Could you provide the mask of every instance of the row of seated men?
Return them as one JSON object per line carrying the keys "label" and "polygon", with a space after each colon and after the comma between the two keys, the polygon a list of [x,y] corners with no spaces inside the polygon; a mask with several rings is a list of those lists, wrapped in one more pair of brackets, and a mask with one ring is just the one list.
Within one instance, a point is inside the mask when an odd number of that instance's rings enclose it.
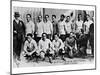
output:
{"label": "row of seated men", "polygon": [[55,40],[51,41],[47,38],[47,34],[45,33],[42,34],[42,38],[40,39],[38,45],[36,42],[32,37],[32,34],[28,33],[30,34],[27,34],[27,39],[24,44],[24,48],[23,55],[29,60],[35,57],[37,62],[38,62],[38,58],[40,58],[44,61],[47,56],[49,58],[49,62],[52,63],[52,60],[58,58],[56,57],[61,57],[62,60],[66,61],[65,57],[67,54],[67,57],[71,58],[76,57],[80,57],[84,58],[87,54],[86,52],[87,46],[87,41],[88,43],[87,38],[87,37],[84,33],[83,29],[81,29],[80,33],[77,39],[76,35],[72,32],[71,32],[69,36],[68,36],[64,42],[60,39],[58,34],[54,34],[54,39]]}
{"label": "row of seated men", "polygon": [[[20,15],[18,12],[15,12],[15,16],[14,14],[15,19],[13,21],[13,51],[15,55],[16,57],[17,55],[18,60],[20,60],[20,56],[22,44],[23,44],[25,40],[25,36],[26,37],[30,34],[32,35],[32,39],[34,36],[34,39],[39,47],[38,46],[36,50],[39,48],[39,50],[37,51],[40,51],[36,53],[40,53],[38,54],[41,55],[41,48],[41,47],[43,43],[40,42],[41,39],[43,39],[43,36],[42,34],[45,33],[47,38],[49,39],[47,40],[53,41],[55,38],[55,34],[57,34],[56,36],[61,39],[61,40],[64,44],[63,49],[60,49],[60,51],[65,52],[61,50],[65,50],[67,49],[64,49],[68,47],[64,47],[67,46],[69,46],[69,48],[72,48],[68,45],[65,45],[66,43],[66,39],[70,42],[72,41],[73,43],[73,39],[70,38],[70,34],[75,35],[74,39],[76,40],[77,48],[79,50],[78,48],[80,48],[80,45],[87,45],[87,42],[83,43],[85,42],[79,42],[80,44],[79,46],[77,39],[78,40],[80,37],[80,30],[83,35],[85,33],[86,38],[83,40],[86,40],[91,39],[90,44],[92,48],[92,52],[94,49],[94,38],[93,40],[94,34],[93,36],[94,32],[93,31],[94,27],[93,29],[94,23],[93,25],[92,19],[91,21],[89,15],[85,15],[87,16],[87,20],[83,22],[82,19],[81,21],[82,15],[80,14],[78,15],[78,19],[75,23],[75,20],[70,20],[71,16],[69,16],[65,17],[63,14],[60,16],[60,20],[58,22],[56,19],[56,15],[52,15],[52,22],[50,22],[49,17],[49,15],[45,15],[45,16],[46,17],[42,18],[42,16],[38,16],[38,20],[35,26],[34,21],[33,23],[32,18],[31,14],[27,14],[26,17],[27,21],[26,25],[22,20],[19,19]],[[72,53],[74,52],[70,51],[69,50],[69,55],[73,55]],[[50,50],[54,50],[55,47],[50,47]],[[86,51],[86,47],[85,47],[82,49]],[[64,55],[61,55],[63,60]],[[44,47],[42,48],[48,47],[44,45],[43,45]],[[55,53],[58,54],[59,54],[59,51],[58,52],[58,53],[56,53],[56,50]],[[82,54],[86,54],[86,52],[82,51],[85,52]],[[42,19],[43,19],[45,20],[43,21]],[[41,41],[44,42],[43,40]],[[72,45],[74,44],[69,44]],[[42,54],[43,56],[43,51]],[[81,53],[80,55],[82,55]],[[93,37],[90,37],[91,36]],[[48,50],[47,51],[48,53]]]}

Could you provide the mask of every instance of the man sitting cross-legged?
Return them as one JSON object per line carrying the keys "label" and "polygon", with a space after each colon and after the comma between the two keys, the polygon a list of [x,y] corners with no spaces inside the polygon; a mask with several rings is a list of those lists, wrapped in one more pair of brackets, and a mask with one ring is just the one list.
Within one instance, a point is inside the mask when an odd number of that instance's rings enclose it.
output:
{"label": "man sitting cross-legged", "polygon": [[48,39],[47,40],[47,36],[45,32],[44,34],[43,32],[41,40],[39,42],[39,46],[40,56],[44,61],[46,56],[49,58],[49,62],[52,63],[52,56],[54,55],[54,51],[53,50],[51,41]]}
{"label": "man sitting cross-legged", "polygon": [[33,38],[32,40],[32,35],[33,34],[29,33],[27,35],[27,40],[25,41],[24,48],[24,57],[26,57],[28,59],[32,59],[34,55],[36,57],[38,55],[37,52],[37,44]]}
{"label": "man sitting cross-legged", "polygon": [[64,49],[64,45],[62,41],[58,36],[56,33],[54,36],[53,45],[53,49],[55,53],[55,57],[58,57],[56,56],[61,55],[61,58],[65,61],[64,55],[65,53]]}

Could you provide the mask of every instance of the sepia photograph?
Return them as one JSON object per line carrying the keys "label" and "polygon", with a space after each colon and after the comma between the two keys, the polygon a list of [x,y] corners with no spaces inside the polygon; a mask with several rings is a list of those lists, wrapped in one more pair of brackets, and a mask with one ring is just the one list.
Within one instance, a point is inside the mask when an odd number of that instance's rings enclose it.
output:
{"label": "sepia photograph", "polygon": [[[12,37],[11,42],[11,69],[12,74],[26,73],[51,72],[56,71],[54,72],[63,71],[80,70],[91,69],[95,69],[96,67],[96,63],[95,55],[96,51],[95,44],[95,36],[96,34],[95,29],[96,25],[95,16],[95,6],[67,4],[53,3],[34,2],[23,1],[19,1],[13,0],[11,4],[12,4],[11,11],[11,37]],[[53,68],[55,67],[56,69]]]}

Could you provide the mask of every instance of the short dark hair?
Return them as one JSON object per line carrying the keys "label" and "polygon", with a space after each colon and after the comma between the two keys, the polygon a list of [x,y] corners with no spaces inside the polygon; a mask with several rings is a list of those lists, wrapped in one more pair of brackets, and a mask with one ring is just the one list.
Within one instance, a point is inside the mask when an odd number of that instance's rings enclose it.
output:
{"label": "short dark hair", "polygon": [[39,15],[38,18],[43,16]]}
{"label": "short dark hair", "polygon": [[74,34],[74,32],[70,32],[71,35],[71,33]]}
{"label": "short dark hair", "polygon": [[56,15],[53,15],[51,16],[56,18]]}
{"label": "short dark hair", "polygon": [[29,33],[26,35],[32,37],[32,35],[33,34]]}
{"label": "short dark hair", "polygon": [[45,33],[42,33],[42,37],[44,34],[47,36],[47,34]]}
{"label": "short dark hair", "polygon": [[55,33],[54,36],[57,35],[59,37],[58,33]]}
{"label": "short dark hair", "polygon": [[69,17],[71,16],[67,16],[65,17]]}
{"label": "short dark hair", "polygon": [[62,13],[60,17],[64,17],[65,19],[65,15],[63,14]]}
{"label": "short dark hair", "polygon": [[31,14],[26,14],[27,17],[29,15],[31,19]]}
{"label": "short dark hair", "polygon": [[48,16],[48,17],[50,16],[46,14],[45,17]]}

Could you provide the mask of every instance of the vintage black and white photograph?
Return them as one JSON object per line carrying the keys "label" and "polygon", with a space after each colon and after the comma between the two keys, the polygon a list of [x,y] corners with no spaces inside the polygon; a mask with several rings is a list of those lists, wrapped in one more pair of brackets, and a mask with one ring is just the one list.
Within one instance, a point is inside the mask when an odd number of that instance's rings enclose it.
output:
{"label": "vintage black and white photograph", "polygon": [[[94,69],[95,67],[95,50],[96,52],[95,45],[95,7],[91,6],[70,5],[59,4],[55,4],[32,2],[24,2],[12,1],[12,16],[11,14],[12,22],[12,47],[12,72],[15,73],[26,73],[52,71],[70,70],[89,69]],[[51,68],[54,68],[53,67],[57,68],[56,70]],[[44,69],[42,70],[38,69],[40,68]],[[28,69],[30,68],[35,68],[33,69]]]}

